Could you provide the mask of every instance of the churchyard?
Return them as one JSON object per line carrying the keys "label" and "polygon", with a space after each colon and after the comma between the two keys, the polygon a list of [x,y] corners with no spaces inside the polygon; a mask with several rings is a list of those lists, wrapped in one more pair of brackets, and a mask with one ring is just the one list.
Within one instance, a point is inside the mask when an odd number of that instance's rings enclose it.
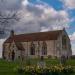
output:
{"label": "churchyard", "polygon": [[[26,61],[22,61],[21,63],[21,59],[19,62],[19,60],[15,61],[6,61],[2,59],[0,59],[0,75],[35,75],[35,73],[36,72],[38,73],[36,75],[60,75],[61,74],[62,75],[66,75],[64,74],[69,75],[75,75],[75,72],[74,74],[75,70],[75,59],[71,59],[67,60],[64,64],[64,66],[60,65],[60,61],[56,59],[44,59],[43,62],[45,62],[46,67],[45,69],[43,64],[43,67],[40,69],[37,63],[41,61],[38,59],[28,59],[26,63]],[[49,74],[44,74],[46,73],[42,74],[39,73],[44,72],[46,72],[44,71],[49,71]],[[62,69],[66,69],[63,71],[65,74],[60,73],[62,72]],[[70,72],[71,73],[66,73],[66,72]],[[55,74],[58,73],[59,71],[59,73],[60,74]],[[73,70],[74,72],[72,73]],[[29,72],[31,73],[28,73]]]}

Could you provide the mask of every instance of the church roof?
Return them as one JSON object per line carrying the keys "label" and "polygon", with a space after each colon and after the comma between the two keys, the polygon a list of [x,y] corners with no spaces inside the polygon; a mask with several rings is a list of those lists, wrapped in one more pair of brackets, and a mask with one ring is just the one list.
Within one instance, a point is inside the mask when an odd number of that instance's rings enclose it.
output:
{"label": "church roof", "polygon": [[26,34],[14,35],[12,38],[11,36],[4,42],[6,43],[10,43],[14,40],[16,42],[20,42],[33,41],[39,41],[52,40],[56,40],[59,35],[60,35],[63,30],[55,30],[57,31],[52,31],[44,32],[30,33]]}

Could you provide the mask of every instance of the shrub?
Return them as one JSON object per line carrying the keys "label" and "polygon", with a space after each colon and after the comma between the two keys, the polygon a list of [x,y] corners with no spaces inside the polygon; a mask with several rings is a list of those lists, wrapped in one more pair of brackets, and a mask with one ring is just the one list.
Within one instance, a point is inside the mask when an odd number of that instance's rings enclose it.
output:
{"label": "shrub", "polygon": [[69,66],[67,66],[61,71],[66,74],[70,74],[74,72],[74,71],[73,67]]}
{"label": "shrub", "polygon": [[74,71],[72,67],[73,66],[65,66],[65,67],[61,65],[56,65],[58,66],[53,66],[42,68],[41,68],[38,66],[26,66],[26,67],[22,69],[23,68],[19,68],[18,71],[20,73],[24,73],[28,75],[64,75],[68,74],[69,75],[73,73]]}

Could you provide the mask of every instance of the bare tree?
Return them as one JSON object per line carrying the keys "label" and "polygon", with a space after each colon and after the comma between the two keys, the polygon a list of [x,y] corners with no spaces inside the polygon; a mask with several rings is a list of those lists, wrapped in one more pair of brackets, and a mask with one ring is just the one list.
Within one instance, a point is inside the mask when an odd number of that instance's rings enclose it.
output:
{"label": "bare tree", "polygon": [[7,14],[2,14],[4,13],[0,12],[0,35],[4,35],[6,33],[4,32],[9,32],[11,29],[10,28],[13,24],[14,23],[17,21],[19,21],[19,18],[17,16],[17,12],[11,12]]}

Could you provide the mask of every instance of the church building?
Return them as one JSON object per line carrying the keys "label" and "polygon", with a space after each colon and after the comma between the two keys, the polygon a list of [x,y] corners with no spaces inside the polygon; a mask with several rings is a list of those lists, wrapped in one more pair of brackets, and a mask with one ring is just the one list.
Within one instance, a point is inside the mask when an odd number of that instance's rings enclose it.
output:
{"label": "church building", "polygon": [[45,58],[50,58],[48,57],[53,58],[58,58],[62,56],[65,56],[66,58],[70,58],[72,54],[71,45],[69,37],[66,31],[64,30],[66,29],[61,29],[63,30],[58,30],[43,32],[32,33],[24,34],[16,35],[13,30],[11,32],[9,38],[7,38],[3,44],[3,49],[2,53],[3,59],[10,60],[16,60],[21,58],[25,59],[26,57],[33,58],[37,58],[43,56]]}

